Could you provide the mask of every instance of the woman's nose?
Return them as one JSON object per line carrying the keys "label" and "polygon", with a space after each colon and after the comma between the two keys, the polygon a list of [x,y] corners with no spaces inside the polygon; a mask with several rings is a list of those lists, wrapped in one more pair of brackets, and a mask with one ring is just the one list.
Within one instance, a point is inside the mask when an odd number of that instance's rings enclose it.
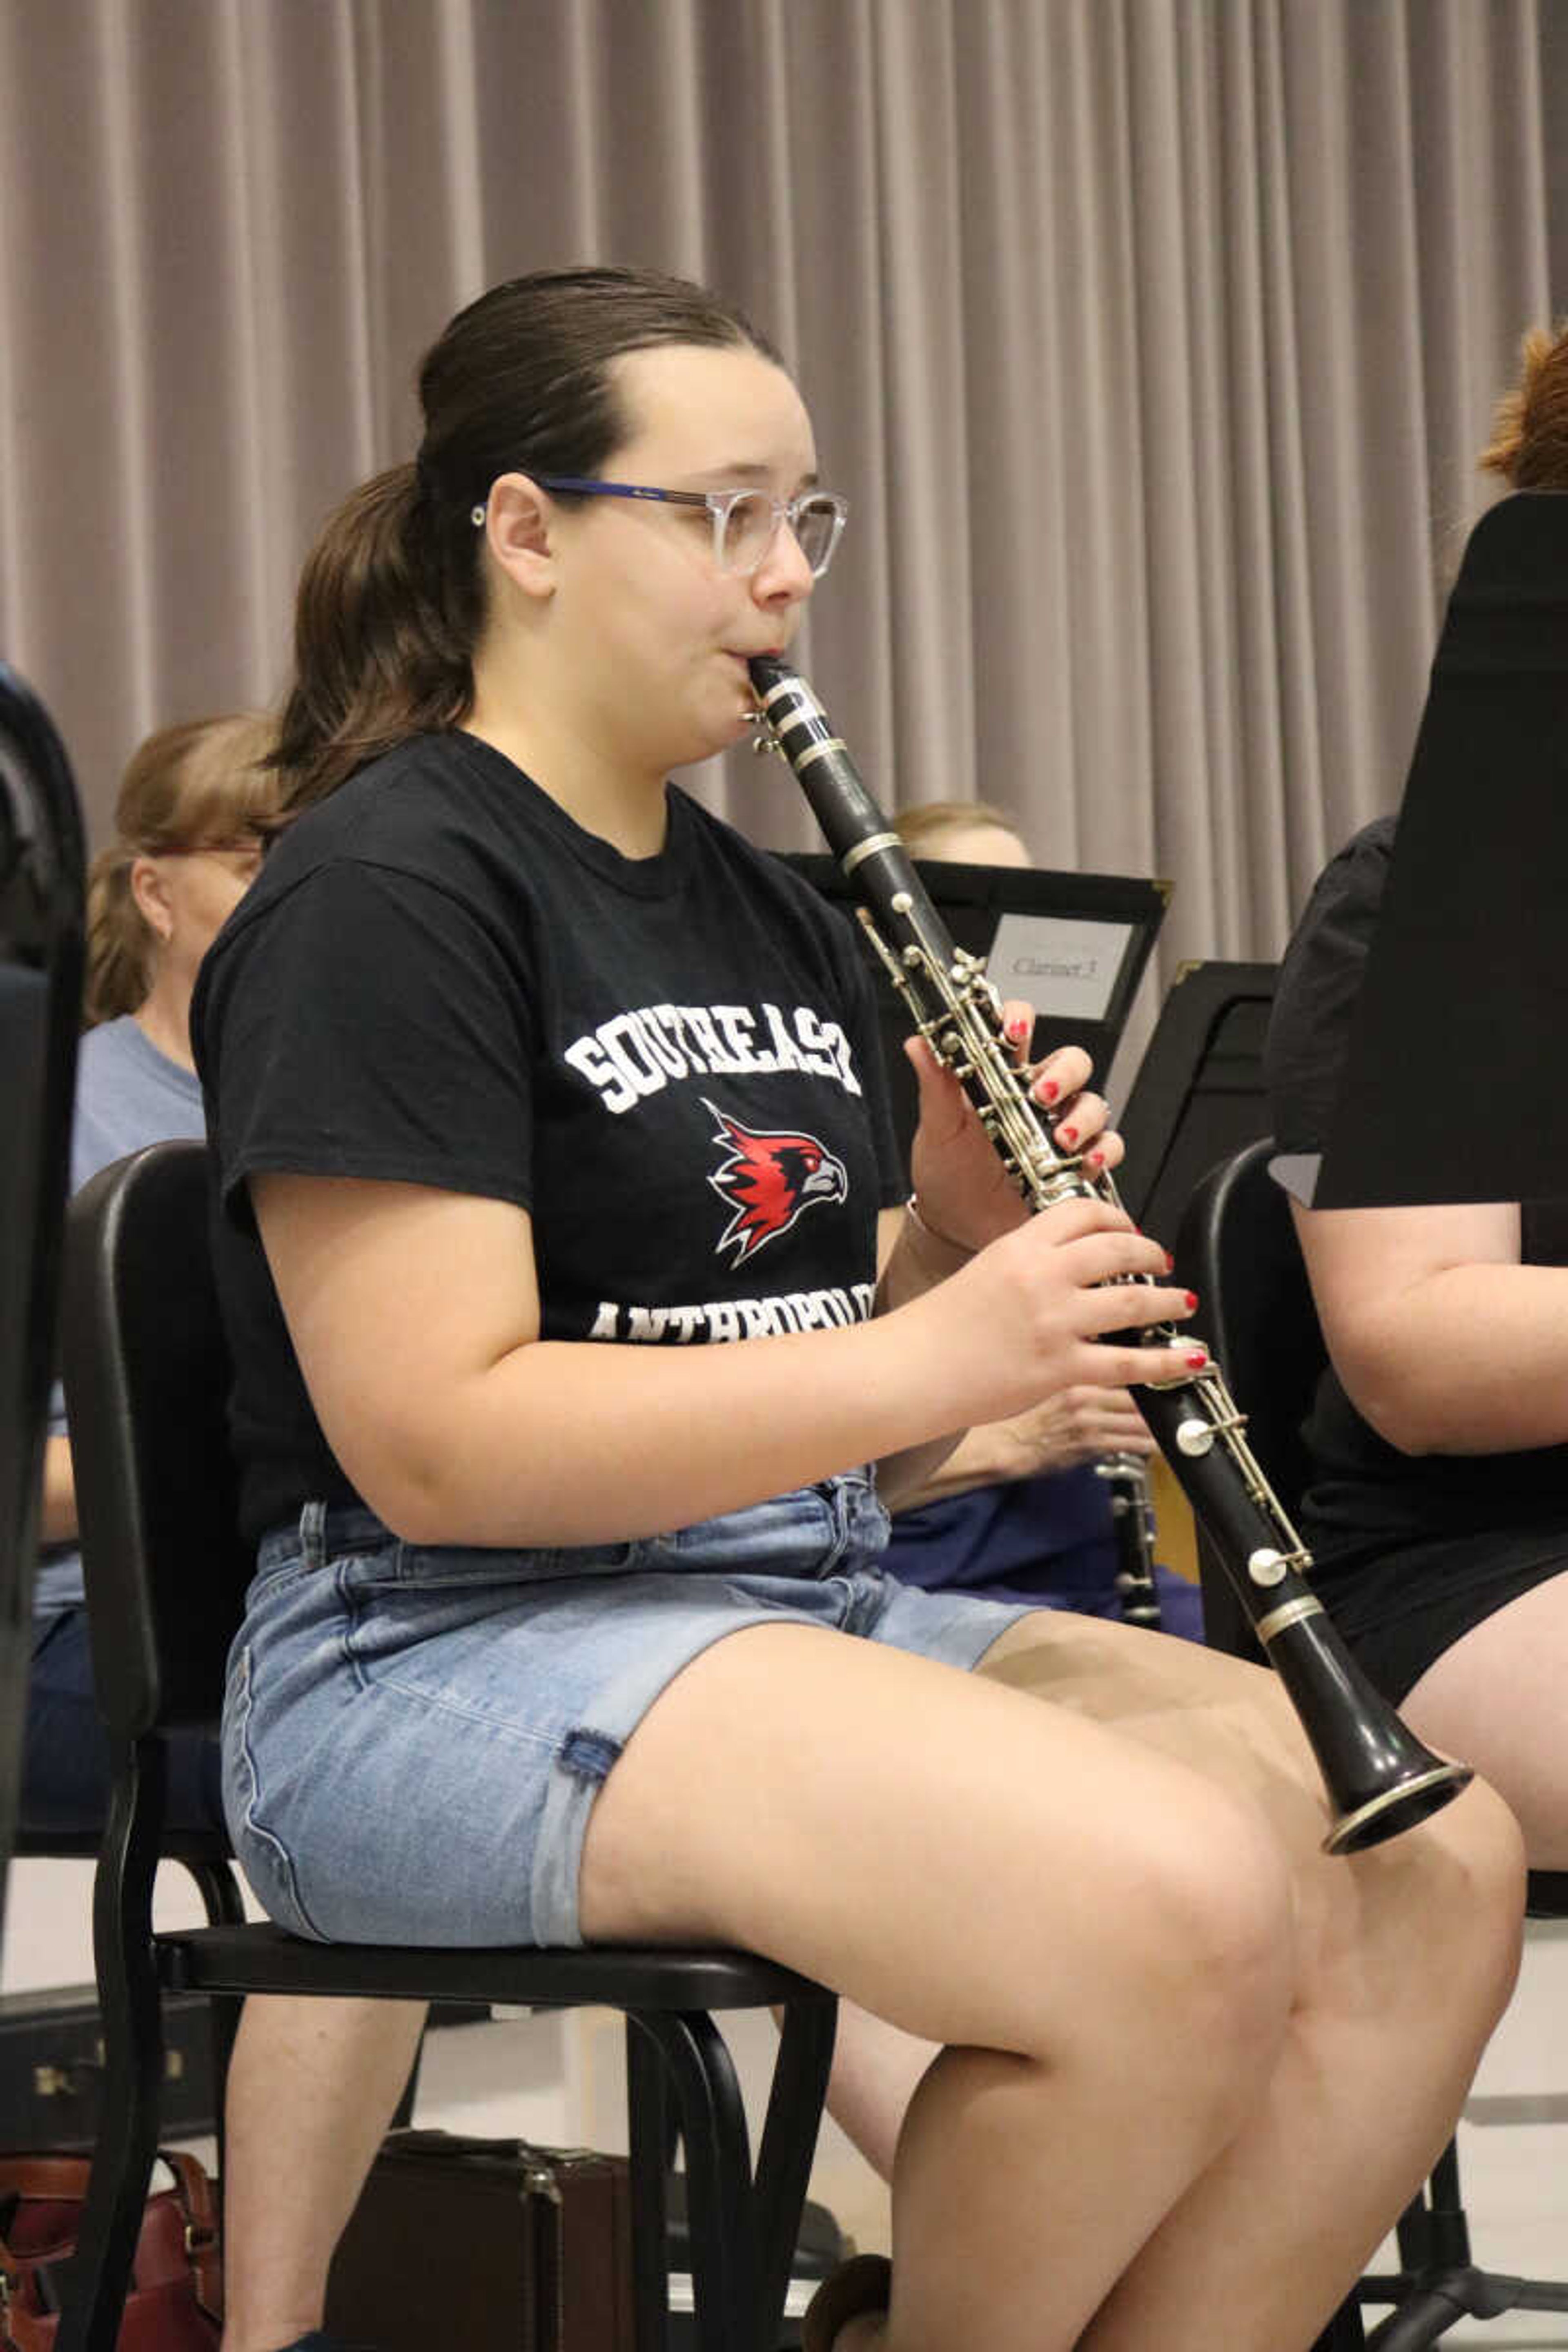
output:
{"label": "woman's nose", "polygon": [[816,579],[792,525],[782,516],[769,548],[752,578],[753,591],[759,601],[771,604],[802,601],[812,593]]}

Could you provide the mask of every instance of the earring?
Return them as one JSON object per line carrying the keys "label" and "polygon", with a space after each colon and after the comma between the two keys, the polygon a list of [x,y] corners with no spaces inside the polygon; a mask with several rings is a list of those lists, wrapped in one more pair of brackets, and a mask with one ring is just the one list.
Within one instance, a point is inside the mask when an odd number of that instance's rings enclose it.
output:
{"label": "earring", "polygon": [[471,523],[477,528],[483,528],[487,518],[486,505],[479,503],[472,508],[470,517]]}

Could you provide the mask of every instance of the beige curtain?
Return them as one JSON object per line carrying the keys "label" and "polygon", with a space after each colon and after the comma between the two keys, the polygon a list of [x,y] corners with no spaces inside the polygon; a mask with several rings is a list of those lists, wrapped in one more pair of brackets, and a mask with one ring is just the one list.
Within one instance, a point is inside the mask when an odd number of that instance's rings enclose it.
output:
{"label": "beige curtain", "polygon": [[[351,482],[412,446],[411,370],[448,312],[494,278],[576,257],[648,262],[709,278],[742,299],[790,352],[815,413],[826,475],[853,500],[849,535],[811,624],[809,664],[873,785],[893,803],[983,793],[1015,811],[1043,862],[1175,877],[1164,955],[1272,955],[1325,851],[1401,789],[1447,565],[1483,495],[1472,464],[1521,330],[1564,300],[1568,32],[1563,0],[0,0],[0,647],[54,706],[101,835],[122,761],[142,732],[177,715],[275,698],[286,675],[292,580],[321,516]],[[805,847],[811,828],[781,767],[735,760],[701,787],[763,840]]]}

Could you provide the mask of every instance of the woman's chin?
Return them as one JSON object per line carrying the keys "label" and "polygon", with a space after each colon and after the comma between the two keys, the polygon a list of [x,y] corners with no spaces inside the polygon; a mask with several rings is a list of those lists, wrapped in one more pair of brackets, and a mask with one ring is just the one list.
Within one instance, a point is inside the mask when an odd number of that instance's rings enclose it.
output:
{"label": "woman's chin", "polygon": [[689,756],[694,761],[699,761],[722,753],[743,742],[752,735],[754,718],[754,708],[748,703],[716,715],[711,724],[703,728],[704,743]]}

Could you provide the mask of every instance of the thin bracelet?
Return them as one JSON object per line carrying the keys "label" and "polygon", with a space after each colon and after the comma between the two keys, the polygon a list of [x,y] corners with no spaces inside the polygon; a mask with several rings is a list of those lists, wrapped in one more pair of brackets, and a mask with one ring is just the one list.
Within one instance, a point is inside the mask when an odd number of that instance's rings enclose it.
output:
{"label": "thin bracelet", "polygon": [[916,1195],[912,1192],[905,1204],[906,1213],[919,1233],[931,1242],[965,1261],[977,1254],[973,1247],[959,1243],[931,1226],[921,1213]]}

